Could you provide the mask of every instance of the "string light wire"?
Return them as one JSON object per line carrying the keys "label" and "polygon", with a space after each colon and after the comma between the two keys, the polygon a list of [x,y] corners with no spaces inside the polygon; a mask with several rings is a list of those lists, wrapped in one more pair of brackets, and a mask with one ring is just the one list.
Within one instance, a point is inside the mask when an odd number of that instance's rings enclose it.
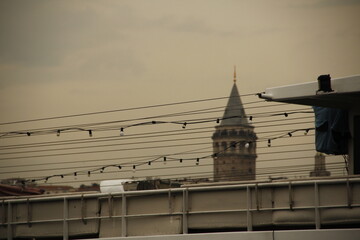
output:
{"label": "string light wire", "polygon": [[[210,157],[212,157],[215,155],[219,155],[224,153],[228,150],[234,146],[230,146],[218,152],[210,155],[208,156],[204,156],[196,158],[197,159],[202,159]],[[141,163],[137,164],[133,164],[133,169],[135,170],[136,167],[139,166],[147,164],[150,161],[148,161]],[[272,139],[278,139],[286,136],[288,135],[284,134]],[[47,179],[58,176],[59,175],[51,175],[53,176],[48,176],[44,178]],[[164,164],[167,160],[166,156],[162,157],[164,162]],[[312,149],[302,149],[301,151],[314,150]],[[274,154],[274,152],[268,152],[266,153],[262,153],[265,154]],[[103,170],[107,167],[110,167],[108,166],[104,166],[100,168]],[[89,170],[90,172],[97,171],[100,169],[96,169],[94,170]],[[235,145],[240,143],[242,141],[239,141],[232,144],[236,144]],[[290,151],[281,151],[284,152],[295,152],[292,150]],[[152,160],[152,162],[153,162],[159,159],[159,158],[154,159],[156,160]],[[291,132],[296,132],[300,130],[294,130]],[[68,174],[62,174],[65,175],[70,175]],[[190,144],[193,145],[197,145],[195,144]],[[34,179],[31,181],[34,182]],[[73,174],[72,172],[71,175]],[[40,179],[43,180],[45,179]],[[112,164],[111,166],[113,166]]]}
{"label": "string light wire", "polygon": [[[5,122],[0,123],[0,127],[2,125],[17,124],[22,123],[35,122],[51,120],[69,118],[88,116],[92,115],[105,114],[117,112],[123,112],[127,111],[140,110],[152,108],[164,107],[171,106],[194,103],[205,102],[227,99],[232,98],[230,97],[217,97],[215,98],[210,98],[194,100],[185,101],[169,103],[163,104],[151,105],[136,107],[127,108],[111,110],[94,112],[75,114],[69,115],[65,115],[53,117],[40,118],[34,119],[23,120],[19,121]],[[249,94],[243,94],[239,96],[242,97],[254,96],[258,93],[251,93]]]}
{"label": "string light wire", "polygon": [[[174,136],[181,134],[203,134],[213,132],[213,126],[209,127],[195,128],[200,130],[194,130],[192,125],[209,123],[218,124],[223,120],[233,118],[248,118],[253,124],[270,123],[263,126],[256,125],[256,129],[274,126],[279,127],[289,125],[285,123],[275,124],[276,121],[286,121],[291,119],[289,115],[314,113],[307,110],[310,108],[290,110],[290,109],[267,112],[256,112],[243,116],[233,116],[228,118],[210,117],[185,118],[185,116],[193,116],[201,114],[211,114],[223,111],[223,107],[214,107],[212,108],[200,109],[169,114],[157,115],[158,116],[172,118],[180,118],[175,120],[169,120],[157,119],[150,117],[134,118],[130,121],[120,120],[93,123],[89,124],[69,125],[63,128],[55,127],[47,127],[29,130],[5,132],[1,133],[4,138],[19,137],[24,136],[29,137],[52,134],[55,136],[61,137],[64,133],[69,133],[79,131],[87,131],[89,136],[95,139],[83,140],[85,139],[44,142],[19,145],[15,144],[0,147],[0,151],[18,147],[31,148],[35,147],[48,149],[41,149],[13,152],[0,152],[0,155],[15,154],[28,154],[40,152],[46,152],[57,151],[57,153],[40,155],[9,157],[1,158],[0,160],[18,160],[26,158],[37,158],[67,156],[72,156],[81,154],[102,153],[107,153],[134,150],[140,150],[175,147],[200,146],[204,144],[211,144],[211,141],[186,144],[175,144],[159,145],[157,143],[200,140],[207,138],[200,136],[193,136],[181,138],[167,139],[155,139],[151,134],[156,135],[155,137],[162,138],[167,135]],[[100,174],[107,174],[113,172],[126,172],[128,167],[129,170],[144,171],[145,165],[152,167],[153,163],[160,162],[185,162],[192,161],[195,168],[196,165],[207,166],[201,159],[212,159],[214,156],[222,154],[243,141],[240,141],[222,151],[215,153],[208,151],[195,151],[189,157],[176,155],[166,154],[149,159],[141,158],[138,162],[130,161],[126,163],[106,164],[93,166],[88,164],[67,174],[59,174],[51,175],[40,178],[33,178],[32,181],[48,181],[53,178],[63,178],[69,176],[76,177],[84,175],[90,176]],[[247,141],[247,143],[255,142],[259,143],[268,141],[272,141],[274,147],[281,147],[274,145],[273,141],[281,138],[288,137],[297,138],[296,133],[300,131],[308,132],[314,128],[298,128],[294,130],[274,130],[259,132],[256,134],[261,135],[258,140]],[[143,109],[147,107],[174,106],[170,104],[164,104],[162,105],[147,106],[136,108],[122,109],[92,113],[69,115],[64,116],[4,123],[0,123],[0,126],[14,124],[59,119],[109,113]],[[125,131],[129,128],[152,125],[158,125],[160,124],[176,124],[182,126],[183,129],[160,132],[130,134]],[[114,130],[124,136],[111,137],[104,137],[98,138],[96,133],[102,131],[111,131]],[[113,147],[141,144],[146,144],[149,143],[157,146],[146,146],[123,149],[109,149],[105,150],[106,147]],[[79,152],[80,149],[86,149],[89,148],[103,148],[98,151],[93,151]],[[49,171],[67,170],[65,166],[58,168],[48,168]],[[271,117],[275,118],[280,117],[281,120],[274,120],[258,121],[261,119]],[[74,147],[64,147],[49,149],[49,146],[64,146],[68,144]],[[98,145],[85,146],[72,145],[75,144],[88,144],[95,143]],[[148,137],[151,141],[137,141],[135,140]],[[68,151],[71,150],[78,150],[74,152],[59,153],[59,151]],[[98,144],[103,141],[111,141],[110,144]],[[111,142],[115,140],[123,141],[119,144],[115,144]],[[249,107],[249,109],[260,109],[261,106]],[[293,150],[284,151],[277,153],[297,152]],[[313,147],[310,149],[302,149],[302,151],[314,151]],[[274,135],[270,137],[261,136],[269,133]],[[260,154],[276,154],[276,151],[265,153]],[[115,170],[107,171],[108,168],[118,168]],[[166,165],[163,169],[167,169],[172,166]],[[249,102],[255,104],[265,101],[259,101],[255,102]],[[300,119],[308,119],[312,117],[301,117]],[[128,142],[133,138],[136,142]],[[266,149],[261,146],[256,149]],[[194,157],[194,153],[203,155],[199,155]],[[115,161],[120,158],[111,158]],[[143,120],[148,120],[150,121],[136,122]],[[224,98],[218,98],[215,100],[226,99]],[[123,160],[129,157],[123,156]],[[189,101],[184,103],[189,103],[194,101]],[[181,103],[172,103],[176,105]],[[298,124],[303,124],[306,122],[302,122]],[[100,159],[92,159],[98,161]]]}
{"label": "string light wire", "polygon": [[[10,157],[6,157],[0,158],[0,161],[9,160],[21,159],[34,158],[50,157],[55,156],[59,156],[78,155],[82,154],[101,153],[115,152],[124,151],[131,151],[145,149],[167,148],[174,147],[178,147],[196,145],[200,145],[209,144],[209,142],[199,142],[197,143],[181,144],[169,145],[155,146],[151,146],[143,147],[145,146],[131,148],[121,149],[100,150],[90,151],[77,152],[65,153],[58,153],[52,154],[36,155],[24,156]],[[281,138],[282,138],[288,135],[288,133],[274,137],[270,138],[267,140],[275,140]],[[289,131],[293,133],[300,131],[312,130],[315,128],[309,128],[305,129],[300,129]],[[277,131],[273,131],[263,132],[266,133],[274,133],[279,132],[278,129]],[[7,153],[10,154],[19,154],[19,152],[14,152],[12,153]],[[114,146],[118,146],[123,144],[115,144],[117,145],[112,145]],[[23,152],[26,153],[32,153],[29,151],[27,152]],[[52,151],[56,150],[60,150],[58,149],[53,149]],[[66,150],[70,150],[69,148],[67,149],[63,149]],[[125,145],[130,145],[129,143]],[[201,137],[204,138],[206,137]],[[77,148],[80,149],[82,148]]]}
{"label": "string light wire", "polygon": [[[173,121],[157,121],[155,120],[136,123],[120,127],[122,132],[124,133],[124,129],[132,127],[142,126],[146,125],[163,124],[176,124],[185,126],[191,124],[191,125],[196,124],[200,124],[214,122],[218,122],[219,119],[222,120],[238,118],[249,118],[246,116],[232,116],[228,117],[218,118],[210,117],[204,118],[192,119]],[[85,131],[89,132],[89,136],[91,137],[93,131],[100,130],[95,128],[90,129],[86,129],[79,127],[68,127],[63,129],[55,128],[57,129],[37,129],[22,131],[15,131],[0,133],[0,138],[5,137],[18,136],[25,135],[30,136],[35,134],[37,135],[52,134],[56,133],[59,137],[59,132],[72,131]],[[256,114],[252,114],[251,118],[255,116],[263,118],[268,117],[281,116],[285,114],[281,111],[281,113],[277,113],[273,111],[272,112],[268,112]],[[313,111],[303,111],[307,109],[300,109],[296,111],[284,112],[288,115],[293,114],[309,113],[313,114]]]}

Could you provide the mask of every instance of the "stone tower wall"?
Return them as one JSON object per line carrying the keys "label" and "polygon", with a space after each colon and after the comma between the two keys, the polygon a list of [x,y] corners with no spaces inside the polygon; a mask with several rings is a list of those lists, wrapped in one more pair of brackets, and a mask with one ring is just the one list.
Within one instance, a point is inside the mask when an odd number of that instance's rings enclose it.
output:
{"label": "stone tower wall", "polygon": [[229,181],[250,180],[254,180],[256,176],[256,140],[257,138],[252,126],[217,126],[212,138],[213,140],[214,164],[214,181]]}

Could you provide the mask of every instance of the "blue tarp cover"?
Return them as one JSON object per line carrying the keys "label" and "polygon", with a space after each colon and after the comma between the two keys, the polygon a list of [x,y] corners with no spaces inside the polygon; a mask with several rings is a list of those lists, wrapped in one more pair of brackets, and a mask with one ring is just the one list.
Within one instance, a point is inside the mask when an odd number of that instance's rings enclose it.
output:
{"label": "blue tarp cover", "polygon": [[348,118],[348,112],[345,110],[331,108],[317,107],[313,107],[315,114],[315,127],[316,129],[315,134],[316,150],[323,153],[330,154],[339,155],[348,153],[348,141],[350,137]]}

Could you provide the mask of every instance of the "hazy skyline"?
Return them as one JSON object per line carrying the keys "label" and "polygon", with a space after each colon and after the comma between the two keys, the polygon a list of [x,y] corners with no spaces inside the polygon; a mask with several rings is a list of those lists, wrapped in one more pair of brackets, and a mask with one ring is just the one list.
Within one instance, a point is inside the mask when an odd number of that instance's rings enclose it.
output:
{"label": "hazy skyline", "polygon": [[[14,1],[0,0],[0,123],[48,117],[201,99],[229,96],[233,75],[233,66],[237,65],[238,87],[241,94],[257,93],[265,90],[265,88],[311,81],[315,81],[318,75],[330,73],[333,78],[360,74],[360,0],[355,0],[249,1],[232,0],[218,1],[205,0],[179,1],[165,0],[107,1]],[[42,122],[26,125],[0,126],[0,132],[42,127]],[[164,114],[164,112],[143,112],[149,115]],[[98,118],[89,118],[87,122],[97,122]],[[127,119],[133,117],[130,113],[120,118]],[[67,125],[66,121],[55,124]]]}

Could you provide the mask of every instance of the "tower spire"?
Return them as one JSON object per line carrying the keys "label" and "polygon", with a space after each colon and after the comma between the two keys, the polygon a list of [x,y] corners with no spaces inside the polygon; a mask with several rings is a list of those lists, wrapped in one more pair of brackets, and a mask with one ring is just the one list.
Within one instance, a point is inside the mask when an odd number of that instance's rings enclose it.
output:
{"label": "tower spire", "polygon": [[236,82],[236,65],[234,65],[234,79],[233,80],[235,84]]}
{"label": "tower spire", "polygon": [[220,124],[221,126],[225,126],[249,125],[243,105],[237,87],[238,86],[234,83],[231,90],[230,96],[227,103],[224,113],[223,118]]}

